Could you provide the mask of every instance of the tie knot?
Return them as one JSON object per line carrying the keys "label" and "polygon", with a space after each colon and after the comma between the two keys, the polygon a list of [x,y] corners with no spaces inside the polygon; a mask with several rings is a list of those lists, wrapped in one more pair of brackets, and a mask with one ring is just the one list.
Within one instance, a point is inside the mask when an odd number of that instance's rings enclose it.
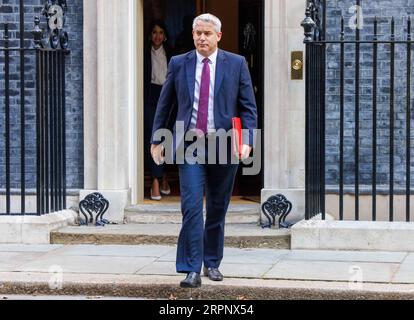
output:
{"label": "tie knot", "polygon": [[204,65],[205,64],[210,62],[209,58],[204,58],[203,61]]}

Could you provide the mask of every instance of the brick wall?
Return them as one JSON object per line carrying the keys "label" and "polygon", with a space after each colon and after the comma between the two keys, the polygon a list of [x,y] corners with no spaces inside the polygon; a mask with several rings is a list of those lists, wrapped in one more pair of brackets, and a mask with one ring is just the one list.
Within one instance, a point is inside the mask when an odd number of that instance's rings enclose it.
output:
{"label": "brick wall", "polygon": [[[70,39],[69,48],[71,52],[67,58],[66,71],[66,118],[67,152],[67,188],[72,189],[83,188],[83,50],[83,14],[83,0],[67,0],[68,10],[66,22],[66,28]],[[35,178],[36,166],[35,158],[36,154],[35,143],[35,80],[34,76],[35,68],[33,54],[26,56],[25,76],[26,80],[25,90],[26,94],[26,147],[27,151],[26,162],[26,188],[35,188]],[[20,101],[20,74],[19,63],[20,59],[18,55],[12,53],[11,62],[11,123],[12,145],[11,156],[12,188],[19,188],[20,184],[20,113],[19,109]],[[0,6],[0,46],[3,45],[3,23],[10,23],[10,30],[11,46],[19,46],[19,17],[19,0],[2,0]],[[39,16],[44,2],[43,0],[25,0],[25,29],[26,47],[32,47],[33,45],[31,33],[35,16]],[[4,57],[2,52],[0,58],[0,133],[4,133]],[[3,137],[0,141],[0,189],[5,188],[5,146]],[[42,28],[45,28],[45,18],[42,16]]]}
{"label": "brick wall", "polygon": [[[327,52],[327,111],[326,146],[327,184],[333,185],[339,182],[339,129],[340,49],[339,45],[329,45]],[[372,183],[372,137],[373,133],[372,96],[372,57],[372,45],[361,45],[360,84],[360,183],[368,185]],[[390,92],[390,45],[380,45],[378,51],[378,89],[377,104],[378,111],[377,118],[378,153],[377,182],[387,189],[389,179],[389,146],[390,132],[389,128]],[[395,17],[396,39],[406,39],[406,28],[407,16],[414,14],[414,0],[362,0],[362,5],[364,21],[364,26],[361,32],[361,39],[372,39],[373,33],[373,21],[375,16],[379,17],[379,39],[389,39],[391,16]],[[406,93],[406,45],[397,45],[396,49],[395,80],[395,182],[397,187],[405,187],[405,165],[406,157],[405,146],[406,136],[405,131]],[[345,184],[352,185],[355,180],[355,95],[355,44],[345,46],[345,123]],[[340,39],[340,16],[345,15],[346,39],[355,39],[355,31],[350,28],[348,24],[354,13],[350,13],[349,9],[357,1],[341,0],[328,0],[327,17],[327,36],[331,39]],[[414,129],[411,136],[414,137]]]}

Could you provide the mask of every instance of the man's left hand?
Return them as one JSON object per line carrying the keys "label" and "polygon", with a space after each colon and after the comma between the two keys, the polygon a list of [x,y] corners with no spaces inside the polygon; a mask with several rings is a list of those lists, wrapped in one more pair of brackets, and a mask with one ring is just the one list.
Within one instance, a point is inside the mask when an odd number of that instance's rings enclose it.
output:
{"label": "man's left hand", "polygon": [[244,144],[242,147],[241,160],[244,160],[248,158],[249,157],[252,150],[252,147],[248,145]]}

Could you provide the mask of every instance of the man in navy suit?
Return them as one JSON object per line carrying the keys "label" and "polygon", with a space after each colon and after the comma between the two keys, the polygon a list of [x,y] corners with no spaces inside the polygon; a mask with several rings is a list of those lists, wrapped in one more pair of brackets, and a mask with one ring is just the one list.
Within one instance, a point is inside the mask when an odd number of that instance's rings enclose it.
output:
{"label": "man in navy suit", "polygon": [[[244,57],[217,48],[222,36],[220,19],[210,14],[204,14],[194,19],[193,36],[196,50],[172,58],[169,64],[167,78],[161,93],[154,122],[151,153],[156,163],[160,163],[165,160],[164,147],[160,140],[156,139],[156,132],[166,127],[167,120],[172,113],[173,107],[177,108],[174,135],[177,136],[177,123],[183,123],[185,132],[194,132],[196,137],[201,138],[205,141],[217,131],[228,131],[232,129],[232,117],[241,117],[244,134],[248,133],[243,139],[241,159],[249,158],[253,145],[253,132],[257,127],[257,109],[250,74]],[[195,162],[185,160],[179,167],[181,199],[183,222],[178,243],[176,269],[178,273],[186,273],[187,277],[180,283],[180,287],[193,288],[201,286],[200,273],[204,262],[204,274],[214,281],[223,281],[223,276],[218,269],[223,258],[225,218],[232,194],[236,174],[238,170],[238,164],[228,163],[211,163]],[[206,220],[204,225],[203,216],[203,201],[204,191],[206,196]],[[206,153],[200,154],[207,159],[210,144],[205,142]],[[188,141],[179,140],[178,144],[182,143],[185,149],[189,147]],[[201,157],[196,149],[194,156]]]}

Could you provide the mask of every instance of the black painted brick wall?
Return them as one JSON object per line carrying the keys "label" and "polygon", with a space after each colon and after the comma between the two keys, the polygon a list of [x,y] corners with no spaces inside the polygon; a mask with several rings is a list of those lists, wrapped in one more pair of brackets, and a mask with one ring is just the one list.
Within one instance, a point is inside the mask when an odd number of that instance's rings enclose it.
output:
{"label": "black painted brick wall", "polygon": [[[72,189],[83,188],[83,59],[83,0],[68,0],[68,12],[65,27],[69,34],[70,40],[69,48],[71,52],[67,58],[66,69],[66,124],[67,146],[67,188]],[[26,81],[25,85],[26,99],[26,147],[27,151],[26,162],[26,188],[35,188],[36,157],[35,136],[35,68],[33,54],[27,54],[25,72]],[[12,53],[10,70],[11,74],[11,123],[12,145],[11,156],[12,188],[20,188],[20,82],[19,55]],[[19,0],[1,0],[0,7],[0,47],[3,43],[4,23],[9,23],[11,47],[19,47]],[[25,29],[26,47],[33,47],[31,33],[35,16],[40,16],[43,0],[25,0]],[[5,131],[4,98],[4,56],[0,53],[0,132],[3,136]],[[0,137],[0,189],[5,188],[5,147],[4,138]],[[41,16],[42,28],[46,28],[45,18]]]}
{"label": "black painted brick wall", "polygon": [[[339,45],[329,45],[327,52],[327,88],[326,96],[327,106],[326,171],[327,185],[336,185],[339,180],[339,129],[340,49]],[[360,81],[360,183],[369,186],[372,182],[372,137],[373,133],[372,98],[372,68],[373,62],[372,45],[361,45]],[[377,181],[387,189],[390,171],[389,167],[390,135],[389,125],[390,95],[390,45],[380,45],[378,51],[378,97],[378,119],[377,123],[378,149]],[[375,16],[379,17],[379,39],[389,39],[391,16],[395,17],[396,39],[406,39],[406,30],[407,17],[414,15],[414,0],[361,0],[364,20],[364,26],[360,33],[362,39],[372,39],[373,33],[373,21]],[[406,154],[405,150],[406,132],[405,120],[406,104],[406,45],[396,45],[395,82],[395,181],[396,187],[404,187],[406,174],[405,168]],[[355,44],[345,46],[345,84],[345,184],[353,186],[355,180],[355,87]],[[353,0],[327,0],[327,38],[332,39],[340,39],[340,18],[342,14],[345,18],[346,39],[355,39],[355,31],[350,28],[348,24],[350,19],[354,14],[349,12],[349,8],[357,3]],[[411,136],[414,137],[414,129]]]}

